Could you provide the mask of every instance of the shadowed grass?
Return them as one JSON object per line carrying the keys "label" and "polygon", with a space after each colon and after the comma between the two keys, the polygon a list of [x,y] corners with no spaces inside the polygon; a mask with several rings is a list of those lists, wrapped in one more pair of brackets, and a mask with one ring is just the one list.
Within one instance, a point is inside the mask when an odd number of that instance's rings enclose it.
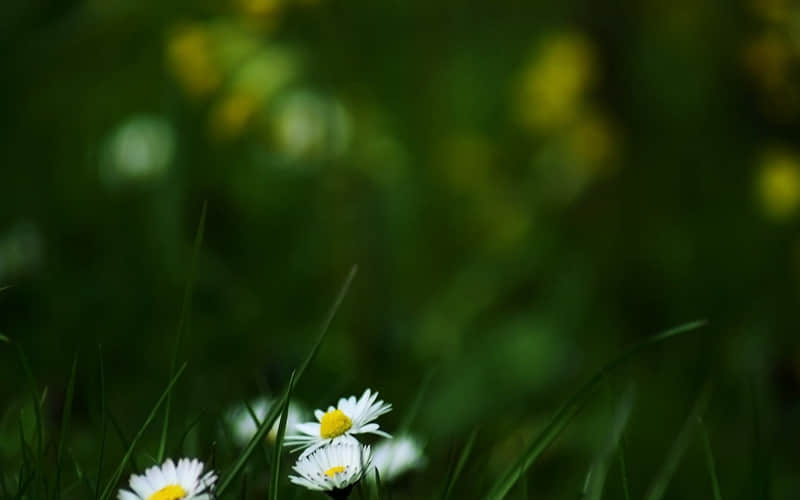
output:
{"label": "shadowed grass", "polygon": [[572,419],[584,405],[588,397],[599,384],[611,371],[646,348],[681,334],[695,330],[705,325],[705,321],[693,321],[668,330],[650,337],[634,345],[618,357],[604,366],[567,401],[556,413],[548,424],[537,436],[519,458],[495,483],[486,496],[488,500],[501,500],[507,495],[519,478],[566,427]]}
{"label": "shadowed grass", "polygon": [[55,487],[53,497],[56,499],[60,498],[60,486],[62,463],[65,440],[68,432],[74,394],[75,381],[77,369],[78,358],[76,354],[73,361],[70,378],[68,383],[62,415],[61,427],[57,449],[57,457]]}
{"label": "shadowed grass", "polygon": [[619,446],[622,435],[627,426],[633,406],[634,398],[634,392],[632,388],[628,388],[623,393],[615,410],[612,425],[602,446],[590,469],[591,475],[584,489],[584,496],[590,500],[601,500],[605,482],[613,453]]}
{"label": "shadowed grass", "polygon": [[164,391],[157,401],[139,430],[130,443],[119,465],[103,489],[99,498],[102,500],[108,498],[112,490],[118,481],[127,463],[131,456],[136,445],[155,417],[158,411],[175,384],[182,374],[186,366],[185,362],[172,378]]}
{"label": "shadowed grass", "polygon": [[[194,282],[198,257],[204,233],[207,210],[207,203],[205,200],[202,206],[200,219],[194,240],[192,254],[187,281],[184,290],[180,314],[175,339],[173,352],[170,364],[169,376],[170,378],[174,375],[178,355],[182,342],[183,335],[186,328],[187,319],[190,315]],[[159,463],[163,462],[169,426],[169,421],[171,406],[171,394],[168,394],[165,408],[163,425],[156,460]]]}
{"label": "shadowed grass", "polygon": [[478,433],[478,429],[474,429],[470,435],[463,449],[455,466],[449,475],[446,487],[443,494],[442,499],[447,500],[450,496],[455,485],[471,453]]}
{"label": "shadowed grass", "polygon": [[700,428],[703,439],[703,443],[708,470],[714,496],[714,500],[722,500],[721,492],[717,475],[714,457],[708,432],[702,417],[698,417],[697,421]]}
{"label": "shadowed grass", "polygon": [[697,397],[691,411],[674,442],[669,452],[665,461],[652,483],[645,496],[645,500],[661,500],[665,493],[670,482],[691,439],[697,418],[701,417],[704,412],[708,402],[710,391],[710,385],[706,384]]}
{"label": "shadowed grass", "polygon": [[[280,411],[287,403],[288,388],[282,398],[272,406],[254,435],[234,464],[216,489],[217,496],[221,496],[227,489],[240,472],[256,448],[277,419]],[[353,266],[338,293],[323,322],[319,335],[309,353],[296,371],[292,380],[294,385],[298,382],[311,362],[316,356],[329,330],[331,324],[357,272],[357,266]]]}
{"label": "shadowed grass", "polygon": [[275,443],[273,465],[273,470],[269,500],[278,500],[279,483],[280,473],[280,460],[287,421],[289,408],[296,374],[292,373],[287,388],[286,393],[283,398],[284,402],[278,427]]}

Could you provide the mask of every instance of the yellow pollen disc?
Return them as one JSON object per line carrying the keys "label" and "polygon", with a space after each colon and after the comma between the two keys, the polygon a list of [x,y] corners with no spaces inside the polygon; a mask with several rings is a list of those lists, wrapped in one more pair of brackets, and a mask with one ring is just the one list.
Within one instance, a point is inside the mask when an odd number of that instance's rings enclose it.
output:
{"label": "yellow pollen disc", "polygon": [[329,477],[333,477],[337,474],[345,471],[345,467],[343,466],[335,466],[325,471],[325,475]]}
{"label": "yellow pollen disc", "polygon": [[185,490],[181,486],[177,485],[169,485],[159,490],[149,497],[148,500],[179,500],[183,498],[186,494]]}
{"label": "yellow pollen disc", "polygon": [[324,414],[320,423],[320,434],[322,438],[333,438],[342,435],[352,427],[352,420],[339,409],[335,409]]}

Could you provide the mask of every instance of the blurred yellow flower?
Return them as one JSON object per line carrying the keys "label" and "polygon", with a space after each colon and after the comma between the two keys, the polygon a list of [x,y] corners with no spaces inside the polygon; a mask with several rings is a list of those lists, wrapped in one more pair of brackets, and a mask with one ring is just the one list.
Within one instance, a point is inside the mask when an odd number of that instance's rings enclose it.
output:
{"label": "blurred yellow flower", "polygon": [[615,132],[610,122],[605,116],[595,113],[583,113],[570,131],[567,138],[568,146],[572,154],[589,170],[596,172],[610,165],[610,161],[617,151],[617,141]]}
{"label": "blurred yellow flower", "polygon": [[794,154],[784,151],[770,151],[763,156],[759,169],[757,181],[757,186],[760,203],[764,212],[767,217],[777,220],[785,219],[795,214],[800,206],[800,159]]}
{"label": "blurred yellow flower", "polygon": [[789,0],[752,0],[752,7],[757,13],[767,20],[773,22],[784,22],[789,19],[790,11]]}
{"label": "blurred yellow flower", "polygon": [[187,93],[194,97],[203,97],[215,91],[220,83],[221,77],[212,56],[213,43],[209,33],[202,25],[184,25],[174,30],[175,31],[168,37],[166,49],[167,66]]}
{"label": "blurred yellow flower", "polygon": [[246,93],[233,93],[222,98],[212,109],[209,119],[209,124],[211,136],[219,140],[229,140],[240,136],[246,127],[259,106],[260,100],[253,96]]}
{"label": "blurred yellow flower", "polygon": [[775,31],[768,31],[746,45],[743,51],[743,57],[745,65],[760,86],[768,91],[773,91],[785,85],[793,56],[788,40]]}
{"label": "blurred yellow flower", "polygon": [[273,16],[279,12],[283,4],[283,0],[239,0],[238,3],[242,12],[247,15],[257,17],[266,17]]}
{"label": "blurred yellow flower", "polygon": [[572,120],[579,110],[583,96],[594,75],[594,64],[592,50],[588,41],[578,34],[559,34],[544,41],[534,57],[523,71],[520,82],[518,108],[519,117],[525,125],[537,131],[548,130],[562,125]]}

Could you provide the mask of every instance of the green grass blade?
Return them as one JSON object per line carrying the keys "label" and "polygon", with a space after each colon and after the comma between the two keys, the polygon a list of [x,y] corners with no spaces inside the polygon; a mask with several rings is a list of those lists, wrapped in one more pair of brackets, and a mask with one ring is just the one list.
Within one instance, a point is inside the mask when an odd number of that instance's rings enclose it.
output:
{"label": "green grass blade", "polygon": [[106,421],[105,381],[103,356],[101,346],[98,344],[99,370],[100,394],[100,411],[101,427],[100,431],[101,435],[100,448],[98,454],[98,462],[96,476],[96,485],[94,493],[94,500],[96,500],[100,492],[100,485],[102,476],[103,464],[105,456],[105,447],[107,434]]}
{"label": "green grass blade", "polygon": [[647,494],[644,496],[645,500],[661,500],[666,492],[669,483],[675,472],[687,448],[692,436],[697,418],[703,414],[709,398],[710,386],[706,384],[696,399],[691,411],[674,442],[661,468],[651,484]]}
{"label": "green grass blade", "polygon": [[280,472],[280,461],[287,421],[292,392],[296,374],[292,373],[287,388],[286,393],[283,399],[283,406],[280,419],[274,448],[273,469],[272,479],[270,491],[270,500],[278,500]]}
{"label": "green grass blade", "polygon": [[431,369],[425,376],[420,384],[415,397],[398,429],[397,435],[403,435],[408,434],[412,424],[417,415],[418,414],[431,383],[435,370]]}
{"label": "green grass blade", "polygon": [[766,499],[770,498],[769,492],[770,488],[769,479],[769,464],[770,456],[765,450],[764,442],[762,433],[764,432],[761,421],[760,406],[758,400],[758,392],[754,381],[755,377],[752,377],[749,386],[750,387],[753,421],[753,426],[752,431],[753,441],[751,446],[752,468],[751,477],[752,487],[751,498],[756,499]]}
{"label": "green grass blade", "polygon": [[703,442],[708,469],[713,492],[714,496],[714,500],[722,500],[722,497],[716,470],[715,462],[711,445],[710,439],[707,428],[702,418],[698,417],[698,423],[700,427],[703,439]]}
{"label": "green grass blade", "polygon": [[612,457],[614,452],[619,446],[622,434],[627,426],[633,406],[634,398],[634,390],[630,387],[624,391],[616,408],[613,416],[612,425],[591,469],[591,478],[587,483],[587,487],[584,493],[589,500],[601,500],[605,482]]}
{"label": "green grass blade", "polygon": [[301,378],[307,368],[316,356],[328,331],[330,326],[338,311],[357,273],[358,266],[354,264],[351,268],[346,278],[326,316],[317,339],[310,352],[300,366],[296,371],[295,383]]}
{"label": "green grass blade", "polygon": [[120,463],[102,491],[100,498],[102,500],[106,499],[115,485],[118,481],[127,463],[131,456],[136,445],[155,417],[158,411],[186,367],[185,362],[178,370],[169,383],[161,395],[148,415],[144,423],[139,430],[130,443]]}
{"label": "green grass blade", "polygon": [[45,478],[42,474],[43,470],[44,444],[45,435],[43,418],[41,412],[41,405],[46,389],[40,397],[38,386],[29,363],[22,348],[18,343],[14,343],[17,353],[19,359],[28,382],[31,395],[35,421],[34,441],[34,452],[35,470],[40,476],[40,483],[44,491],[42,496],[47,497],[47,492],[48,486]]}
{"label": "green grass blade", "polygon": [[376,496],[377,500],[382,500],[382,486],[380,478],[380,474],[378,469],[377,466],[374,470],[375,478],[375,489],[376,493],[375,498]]}
{"label": "green grass blade", "polygon": [[4,342],[5,343],[9,343],[11,342],[9,338],[6,336],[2,334],[0,334],[0,341]]}
{"label": "green grass blade", "polygon": [[462,451],[456,464],[448,478],[447,484],[442,497],[443,500],[447,500],[451,495],[457,481],[470,455],[476,439],[478,431],[478,429],[474,429],[470,435]]}
{"label": "green grass blade", "polygon": [[[282,398],[272,406],[256,432],[228,473],[220,482],[215,494],[220,497],[240,472],[245,464],[278,417],[279,413],[286,401]],[[357,271],[357,266],[353,266],[338,293],[323,322],[320,333],[309,353],[296,371],[293,379],[295,386],[316,355],[342,302],[348,291]]]}
{"label": "green grass blade", "polygon": [[618,457],[620,469],[621,480],[624,497],[624,500],[630,500],[630,494],[629,489],[627,468],[626,464],[625,455],[625,438],[623,433],[618,449]]}
{"label": "green grass blade", "polygon": [[[205,200],[202,206],[200,220],[196,231],[195,236],[187,281],[185,285],[182,302],[170,366],[169,377],[173,376],[187,321],[191,311],[192,297],[198,257],[203,238],[207,211],[207,203]],[[164,418],[160,440],[157,455],[157,462],[161,463],[164,458],[169,427],[169,423],[171,406],[171,394],[167,396],[164,414]]]}
{"label": "green grass blade", "polygon": [[586,383],[576,391],[556,413],[548,424],[535,438],[517,461],[498,479],[490,490],[486,498],[490,500],[501,500],[506,496],[520,477],[552,442],[556,439],[582,407],[591,393],[608,374],[640,352],[649,347],[684,333],[695,330],[705,325],[706,321],[693,321],[665,331],[655,335],[635,344],[618,357],[605,365]]}
{"label": "green grass blade", "polygon": [[[257,430],[260,425],[261,425],[261,421],[252,407],[249,402],[245,400],[243,403],[248,413]],[[271,457],[266,441],[262,439],[260,448],[262,449],[264,454],[265,462],[268,468],[271,467]]]}
{"label": "green grass blade", "polygon": [[71,373],[68,383],[63,412],[62,413],[62,422],[57,451],[56,475],[54,493],[54,498],[59,498],[60,494],[60,485],[61,473],[64,445],[68,431],[70,418],[71,416],[75,382],[78,358],[76,354],[73,361]]}

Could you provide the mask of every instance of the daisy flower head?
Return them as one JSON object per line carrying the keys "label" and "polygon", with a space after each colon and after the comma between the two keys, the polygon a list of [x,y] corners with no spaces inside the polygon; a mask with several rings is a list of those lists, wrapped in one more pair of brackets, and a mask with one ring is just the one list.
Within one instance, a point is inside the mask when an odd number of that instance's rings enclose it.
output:
{"label": "daisy flower head", "polygon": [[384,440],[375,445],[372,457],[372,465],[378,470],[381,480],[391,481],[402,475],[410,470],[424,465],[426,459],[422,452],[422,447],[417,439],[408,436],[401,436],[391,440]]}
{"label": "daisy flower head", "polygon": [[181,458],[176,466],[172,459],[168,459],[160,466],[154,466],[149,468],[141,475],[132,474],[129,481],[130,490],[121,489],[118,493],[117,500],[213,500],[213,491],[217,477],[214,471],[208,471],[203,475],[204,464],[196,459]]}
{"label": "daisy flower head", "polygon": [[[238,446],[245,446],[256,433],[258,428],[256,422],[253,418],[253,413],[260,422],[267,416],[275,401],[261,396],[250,403],[251,414],[246,405],[242,404],[231,408],[225,415],[225,423],[230,431],[233,442]],[[303,408],[294,402],[290,402],[287,416],[286,433],[294,432],[295,426],[302,421],[305,415]],[[273,443],[276,439],[280,420],[280,415],[267,434],[266,439]]]}
{"label": "daisy flower head", "polygon": [[307,455],[299,457],[292,470],[298,475],[290,475],[289,479],[293,483],[312,490],[325,492],[334,498],[346,498],[352,488],[364,475],[370,466],[371,458],[371,448],[353,440],[340,440],[319,448]]}
{"label": "daisy flower head", "polygon": [[378,417],[390,411],[393,407],[381,400],[377,400],[378,394],[367,388],[359,399],[354,396],[339,399],[337,406],[330,406],[326,412],[318,409],[314,412],[317,422],[300,423],[294,427],[298,434],[286,435],[285,444],[292,447],[292,451],[305,450],[301,453],[301,458],[308,455],[321,446],[341,440],[354,440],[354,435],[361,434],[374,434],[388,438],[392,437],[388,433],[379,430],[380,426],[374,422]]}

